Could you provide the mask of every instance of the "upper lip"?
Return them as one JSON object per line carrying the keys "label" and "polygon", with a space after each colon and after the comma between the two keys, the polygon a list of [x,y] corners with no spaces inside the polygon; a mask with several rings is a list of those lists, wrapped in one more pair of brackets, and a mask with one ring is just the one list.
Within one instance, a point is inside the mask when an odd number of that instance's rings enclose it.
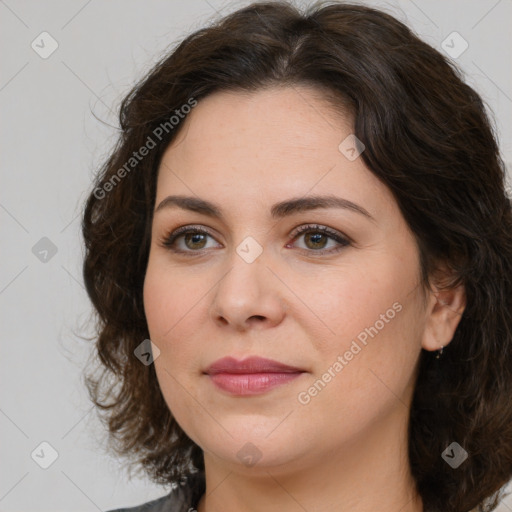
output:
{"label": "upper lip", "polygon": [[262,373],[288,373],[303,372],[304,370],[294,367],[269,359],[253,356],[242,360],[238,360],[232,357],[226,357],[216,361],[206,369],[205,373],[210,374],[226,373],[239,374]]}

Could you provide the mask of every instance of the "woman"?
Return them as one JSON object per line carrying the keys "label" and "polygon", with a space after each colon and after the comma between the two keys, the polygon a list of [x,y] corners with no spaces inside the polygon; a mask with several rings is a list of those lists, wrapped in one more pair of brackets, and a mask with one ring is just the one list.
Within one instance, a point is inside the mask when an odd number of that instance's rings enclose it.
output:
{"label": "woman", "polygon": [[512,206],[504,190],[504,167],[482,101],[444,57],[387,14],[361,5],[331,4],[313,6],[303,14],[287,3],[258,3],[242,9],[184,39],[122,102],[120,141],[98,176],[85,208],[83,227],[86,250],[84,273],[87,291],[99,315],[97,349],[102,374],[88,376],[88,389],[95,404],[102,409],[116,451],[144,469],[155,482],[175,486],[167,496],[128,510],[211,511],[276,510],[444,512],[494,509],[512,475],[512,306]]}

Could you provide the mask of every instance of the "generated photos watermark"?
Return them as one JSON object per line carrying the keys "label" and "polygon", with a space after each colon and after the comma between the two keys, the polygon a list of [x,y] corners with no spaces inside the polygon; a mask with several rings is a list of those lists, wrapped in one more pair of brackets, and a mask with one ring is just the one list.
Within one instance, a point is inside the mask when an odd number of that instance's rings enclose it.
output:
{"label": "generated photos watermark", "polygon": [[174,110],[175,115],[172,115],[167,121],[163,122],[153,130],[151,135],[148,136],[144,144],[138,150],[133,152],[131,157],[125,162],[123,166],[118,169],[115,174],[110,177],[101,187],[96,187],[92,194],[99,200],[103,199],[107,193],[114,189],[117,184],[139,164],[149,153],[153,149],[163,140],[164,136],[170,133],[198,103],[192,96],[188,101],[179,108]]}
{"label": "generated photos watermark", "polygon": [[369,335],[372,339],[404,308],[399,302],[395,302],[384,314],[381,314],[379,319],[371,326],[366,328],[357,335],[357,341],[353,340],[348,350],[345,351],[343,355],[339,355],[332,365],[306,390],[299,392],[297,397],[298,401],[301,405],[306,405],[310,403],[313,397],[317,396],[327,385],[333,378],[337,376],[362,349],[367,345]]}

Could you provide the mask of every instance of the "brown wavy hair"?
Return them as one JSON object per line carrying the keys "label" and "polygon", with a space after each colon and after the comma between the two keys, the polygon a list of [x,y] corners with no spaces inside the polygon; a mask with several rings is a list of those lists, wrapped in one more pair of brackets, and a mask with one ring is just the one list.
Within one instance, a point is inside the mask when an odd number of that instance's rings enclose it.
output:
{"label": "brown wavy hair", "polygon": [[[170,413],[157,382],[154,365],[144,366],[134,355],[134,349],[149,336],[142,293],[150,245],[157,173],[162,154],[183,124],[171,128],[168,119],[185,105],[219,91],[254,91],[273,86],[312,85],[325,93],[334,107],[349,107],[353,117],[353,133],[367,146],[361,156],[369,170],[391,190],[419,245],[422,283],[427,290],[439,262],[445,262],[454,274],[448,287],[464,284],[467,304],[453,338],[440,359],[422,348],[409,422],[409,462],[417,487],[427,512],[492,511],[503,497],[503,488],[512,477],[512,217],[510,200],[505,191],[505,167],[499,153],[495,127],[480,96],[464,82],[462,74],[449,60],[420,39],[400,21],[382,11],[360,5],[320,2],[303,11],[287,2],[259,2],[244,7],[179,41],[120,103],[120,139],[97,175],[84,207],[82,230],[85,246],[83,273],[87,292],[95,309],[95,368],[84,378],[90,395],[108,431],[111,449],[145,472],[156,483],[178,482],[195,471],[204,469],[203,451],[186,435]],[[468,452],[468,458],[455,470],[440,455],[455,440]],[[158,145],[135,163],[129,158],[159,132]],[[158,130],[166,121],[168,130]]]}

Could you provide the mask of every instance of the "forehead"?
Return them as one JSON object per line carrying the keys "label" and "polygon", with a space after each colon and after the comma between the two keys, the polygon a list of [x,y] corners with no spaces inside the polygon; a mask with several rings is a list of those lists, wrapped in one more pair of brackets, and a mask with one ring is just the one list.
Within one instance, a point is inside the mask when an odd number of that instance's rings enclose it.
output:
{"label": "forehead", "polygon": [[310,193],[336,193],[356,202],[368,201],[368,195],[379,196],[385,204],[393,200],[390,192],[366,167],[361,157],[350,162],[338,147],[352,132],[351,117],[335,110],[320,90],[296,86],[267,89],[250,93],[242,92],[219,92],[202,99],[182,123],[181,130],[163,155],[158,175],[157,202],[169,194],[180,193],[193,194],[218,202],[248,202],[259,203],[267,198],[277,201],[285,197],[300,196]]}
{"label": "forehead", "polygon": [[193,109],[184,122],[183,128],[171,146],[181,146],[180,151],[184,153],[191,151],[204,157],[208,154],[217,153],[220,146],[231,150],[226,158],[236,152],[247,152],[264,147],[266,156],[271,155],[277,150],[298,149],[314,151],[336,150],[339,136],[344,132],[351,131],[352,118],[335,111],[323,91],[303,86],[265,88],[254,92],[225,91],[217,92],[200,100],[198,106]]}

